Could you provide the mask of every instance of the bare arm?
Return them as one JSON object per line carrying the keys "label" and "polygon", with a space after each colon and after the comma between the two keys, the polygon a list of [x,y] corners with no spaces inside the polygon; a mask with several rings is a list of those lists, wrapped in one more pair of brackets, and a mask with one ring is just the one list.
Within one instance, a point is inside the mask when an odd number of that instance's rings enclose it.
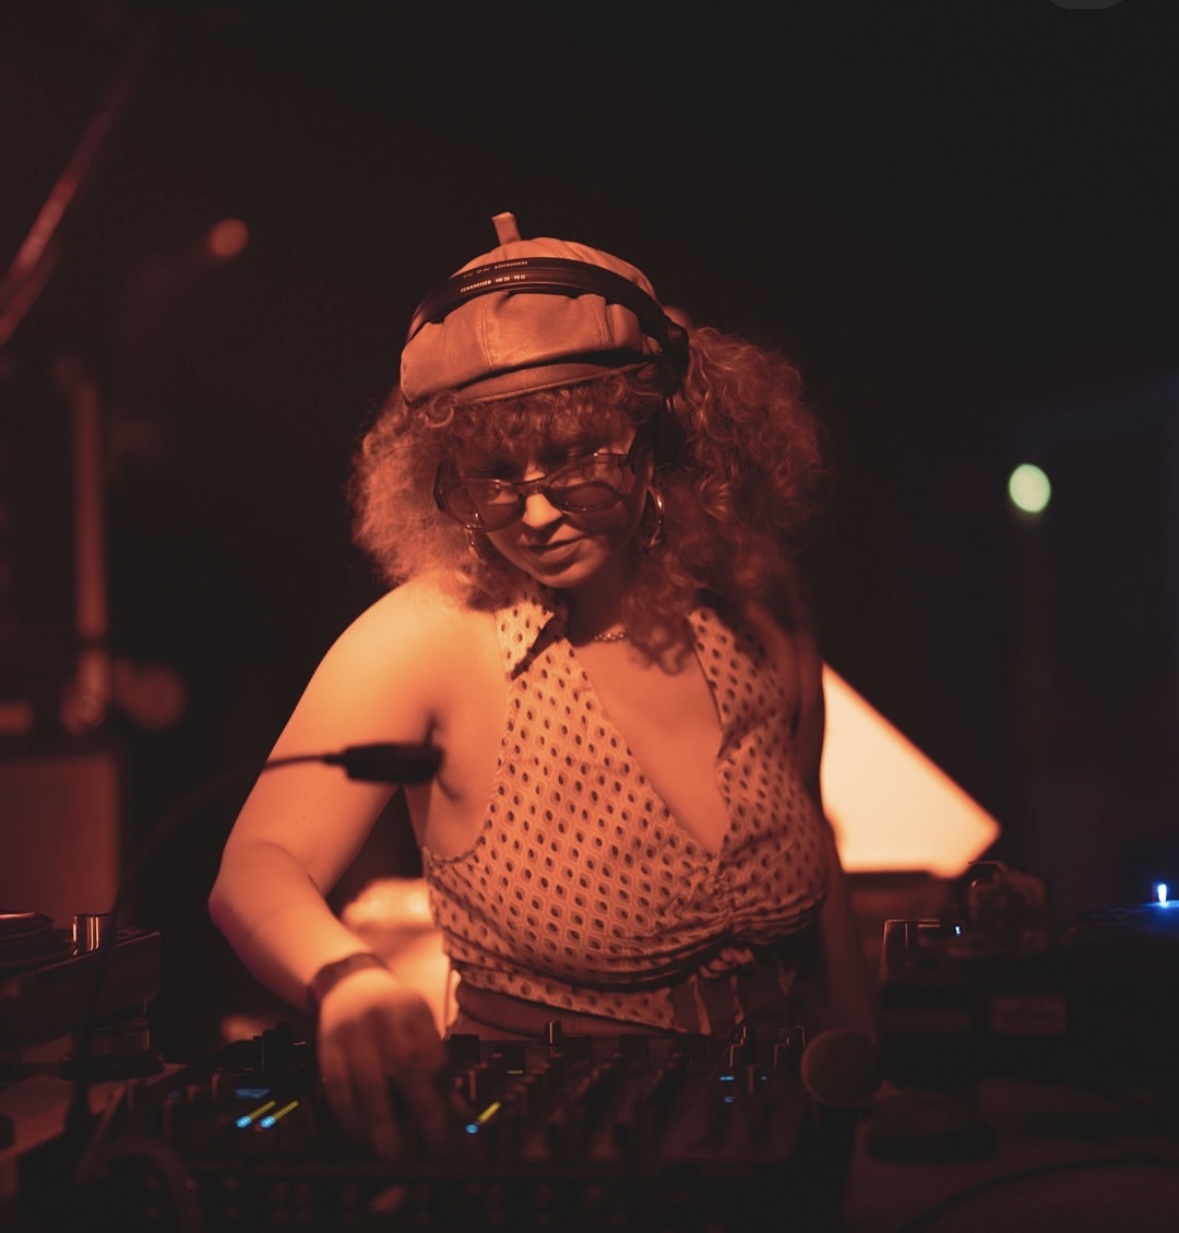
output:
{"label": "bare arm", "polygon": [[[339,768],[302,763],[263,774],[247,798],[228,839],[210,899],[211,916],[244,962],[261,980],[296,1005],[304,1006],[307,981],[326,963],[363,948],[354,935],[331,912],[323,898],[354,857],[397,785],[352,782]],[[381,741],[425,742],[432,734],[438,702],[436,677],[429,672],[431,641],[437,636],[427,607],[415,606],[413,593],[392,593],[367,610],[332,646],[312,677],[273,750],[273,757],[335,750],[347,745]]]}
{"label": "bare arm", "polygon": [[[324,965],[367,948],[332,912],[324,897],[353,859],[396,786],[352,781],[340,769],[312,763],[280,768],[259,777],[232,829],[209,901],[210,915],[244,963],[258,978],[296,1006],[308,1008],[307,986]],[[446,615],[428,594],[408,589],[385,596],[340,636],[316,670],[274,748],[273,757],[338,750],[343,746],[385,741],[422,743],[434,737],[446,687],[439,679],[440,633],[445,633]],[[318,1046],[321,1070],[328,1096],[341,1121],[359,1138],[368,1138],[383,1155],[396,1155],[400,1137],[387,1099],[386,1076],[396,1076],[423,1125],[436,1128],[443,1113],[428,1078],[445,1060],[429,1005],[385,970],[371,968],[350,974],[325,995],[319,1008]]]}

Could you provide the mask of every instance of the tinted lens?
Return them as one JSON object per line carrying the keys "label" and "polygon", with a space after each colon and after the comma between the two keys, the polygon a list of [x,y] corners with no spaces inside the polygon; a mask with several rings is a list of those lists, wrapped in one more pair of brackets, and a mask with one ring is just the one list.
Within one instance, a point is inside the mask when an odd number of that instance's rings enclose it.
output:
{"label": "tinted lens", "polygon": [[492,527],[506,524],[518,517],[522,510],[522,501],[519,493],[511,483],[492,479],[469,479],[464,482],[462,487],[471,506],[478,514],[483,525]]}
{"label": "tinted lens", "polygon": [[610,454],[598,454],[588,458],[576,460],[556,470],[548,477],[544,490],[558,507],[567,510],[589,510],[607,507],[617,500],[622,487],[625,456]]}
{"label": "tinted lens", "polygon": [[601,509],[611,506],[617,501],[624,486],[628,455],[599,453],[588,457],[573,460],[545,476],[533,481],[524,482],[478,477],[454,479],[449,486],[440,483],[436,489],[440,504],[449,515],[470,528],[493,531],[507,527],[522,517],[527,496],[534,492],[543,492],[557,509],[574,512]]}
{"label": "tinted lens", "polygon": [[523,500],[510,484],[494,480],[468,479],[459,482],[444,492],[444,507],[449,514],[468,527],[493,530],[508,525],[523,513]]}

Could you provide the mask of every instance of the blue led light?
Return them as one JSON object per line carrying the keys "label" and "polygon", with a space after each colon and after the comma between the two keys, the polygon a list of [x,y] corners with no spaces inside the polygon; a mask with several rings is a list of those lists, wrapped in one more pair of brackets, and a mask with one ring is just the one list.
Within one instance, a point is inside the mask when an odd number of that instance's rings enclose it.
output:
{"label": "blue led light", "polygon": [[477,1123],[472,1122],[465,1125],[464,1130],[471,1135],[477,1134],[480,1128]]}
{"label": "blue led light", "polygon": [[1168,885],[1164,882],[1159,882],[1156,888],[1157,898],[1160,905],[1168,906]]}
{"label": "blue led light", "polygon": [[[280,1108],[257,1121],[258,1128],[268,1129],[274,1126],[280,1119],[284,1118],[299,1106],[301,1102],[297,1099],[292,1099]],[[267,1106],[255,1111],[255,1116],[271,1106],[276,1102],[271,1101]]]}
{"label": "blue led light", "polygon": [[253,1125],[265,1114],[275,1108],[276,1102],[271,1099],[256,1107],[236,1120],[237,1128],[246,1129]]}
{"label": "blue led light", "polygon": [[723,1073],[717,1076],[720,1082],[735,1082],[735,1077],[733,1073]]}

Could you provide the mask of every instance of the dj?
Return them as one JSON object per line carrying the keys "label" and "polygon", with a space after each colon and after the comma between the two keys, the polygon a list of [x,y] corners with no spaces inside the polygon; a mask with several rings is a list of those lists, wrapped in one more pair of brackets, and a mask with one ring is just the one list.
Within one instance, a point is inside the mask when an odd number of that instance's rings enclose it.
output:
{"label": "dj", "polygon": [[[797,371],[778,353],[709,327],[685,328],[661,308],[645,275],[619,258],[574,242],[520,239],[513,216],[495,218],[499,246],[467,265],[420,306],[403,352],[400,383],[366,436],[355,467],[356,534],[392,586],[328,650],[277,742],[275,758],[374,742],[427,742],[442,752],[439,771],[428,783],[404,787],[438,926],[457,982],[449,1030],[523,1039],[558,1018],[567,1032],[696,1032],[727,1037],[741,1021],[760,1032],[841,1025],[872,1035],[872,1000],[835,845],[818,796],[824,709],[816,634],[790,554],[816,514],[825,473],[819,424],[801,399]],[[323,898],[359,850],[395,787],[354,781],[333,768],[309,763],[260,777],[235,823],[210,900],[212,916],[251,971],[292,1003],[317,1010],[319,1067],[329,1101],[345,1127],[388,1156],[400,1148],[387,1082],[393,1080],[426,1134],[436,1134],[446,1114],[433,1078],[447,1057],[427,1001],[395,978],[332,913]]]}

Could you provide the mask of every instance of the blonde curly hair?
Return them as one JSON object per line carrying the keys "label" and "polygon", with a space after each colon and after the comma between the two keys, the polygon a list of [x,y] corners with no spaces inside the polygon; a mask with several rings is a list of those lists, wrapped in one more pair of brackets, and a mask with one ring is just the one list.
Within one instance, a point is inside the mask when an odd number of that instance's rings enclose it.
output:
{"label": "blonde curly hair", "polygon": [[350,486],[356,543],[371,555],[385,581],[393,585],[430,570],[452,578],[466,602],[477,607],[499,607],[520,587],[521,573],[486,543],[473,555],[466,530],[439,510],[432,495],[436,472],[460,452],[490,454],[508,444],[526,442],[542,449],[590,439],[615,439],[632,426],[649,434],[655,464],[651,484],[665,499],[664,532],[643,554],[622,612],[631,642],[656,659],[676,658],[691,646],[685,618],[704,593],[731,610],[765,598],[786,575],[823,505],[829,479],[823,426],[802,397],[799,372],[781,351],[702,325],[689,331],[689,366],[682,382],[656,363],[614,373],[594,381],[477,403],[449,390],[410,407],[396,388],[362,439],[354,460]]}

